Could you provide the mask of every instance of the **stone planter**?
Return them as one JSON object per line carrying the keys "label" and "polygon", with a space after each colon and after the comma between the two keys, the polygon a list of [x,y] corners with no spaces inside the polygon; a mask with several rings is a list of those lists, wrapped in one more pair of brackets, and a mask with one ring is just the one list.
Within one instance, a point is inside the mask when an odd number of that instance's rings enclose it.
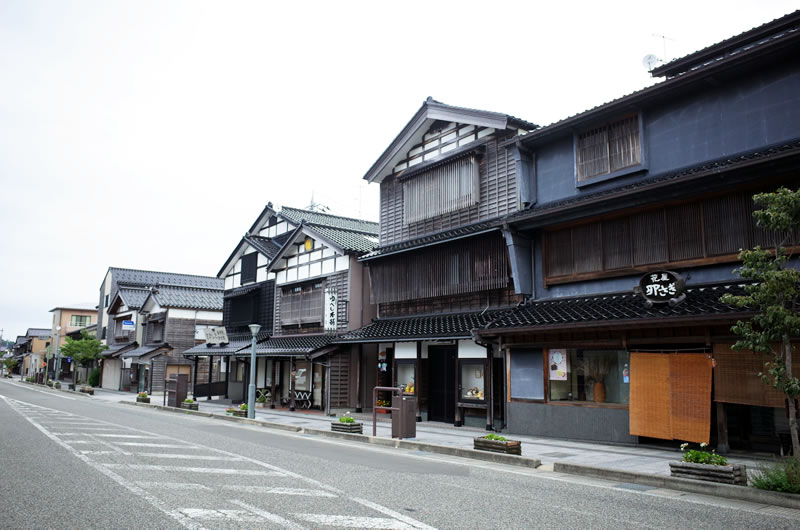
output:
{"label": "stone planter", "polygon": [[197,411],[198,409],[198,405],[200,405],[196,402],[190,403],[183,402],[182,404],[181,402],[181,408],[189,410]]}
{"label": "stone planter", "polygon": [[516,440],[505,440],[507,441],[490,440],[483,437],[474,438],[474,449],[479,450],[501,453],[506,454],[521,455],[521,442]]}
{"label": "stone planter", "polygon": [[339,432],[355,434],[363,434],[363,423],[359,422],[350,423],[346,423],[338,421],[331,421],[331,430],[334,432]]}
{"label": "stone planter", "polygon": [[681,478],[714,482],[739,485],[747,485],[746,465],[741,464],[736,464],[723,466],[706,464],[701,464],[685,462],[670,462],[670,468],[671,476]]}
{"label": "stone planter", "polygon": [[60,391],[61,387],[61,383],[60,382],[56,382],[54,385],[55,390],[56,389],[59,389]]}
{"label": "stone planter", "polygon": [[145,403],[149,404],[150,402],[150,397],[138,397],[137,395],[136,402],[139,403]]}

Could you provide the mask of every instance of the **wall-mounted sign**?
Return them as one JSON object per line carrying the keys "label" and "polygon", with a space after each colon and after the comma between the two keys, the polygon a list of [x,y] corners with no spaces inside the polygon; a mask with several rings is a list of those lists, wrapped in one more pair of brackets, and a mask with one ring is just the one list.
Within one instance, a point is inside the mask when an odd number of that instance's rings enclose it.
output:
{"label": "wall-mounted sign", "polygon": [[336,289],[325,289],[324,296],[325,296],[324,307],[324,327],[325,331],[336,331],[338,323],[338,316],[337,293]]}
{"label": "wall-mounted sign", "polygon": [[123,320],[122,323],[122,330],[125,331],[134,331],[135,329],[135,322],[132,320]]}
{"label": "wall-mounted sign", "polygon": [[671,305],[675,305],[684,299],[684,279],[677,273],[670,271],[655,271],[644,275],[640,278],[639,285],[633,290],[637,293],[643,296],[650,304],[659,303],[668,303]]}
{"label": "wall-mounted sign", "polygon": [[225,327],[220,326],[218,327],[210,327],[204,329],[206,340],[207,343],[214,344],[227,343],[229,342]]}
{"label": "wall-mounted sign", "polygon": [[557,350],[553,349],[549,351],[549,371],[550,373],[549,380],[566,381],[567,379],[567,358],[565,350]]}

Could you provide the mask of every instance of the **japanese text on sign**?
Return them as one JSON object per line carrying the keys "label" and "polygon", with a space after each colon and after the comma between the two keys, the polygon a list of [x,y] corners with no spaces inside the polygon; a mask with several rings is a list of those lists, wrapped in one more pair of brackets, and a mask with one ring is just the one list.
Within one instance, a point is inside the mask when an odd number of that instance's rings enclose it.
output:
{"label": "japanese text on sign", "polygon": [[325,289],[324,320],[324,325],[325,331],[336,331],[338,323],[338,316],[337,291],[334,289]]}

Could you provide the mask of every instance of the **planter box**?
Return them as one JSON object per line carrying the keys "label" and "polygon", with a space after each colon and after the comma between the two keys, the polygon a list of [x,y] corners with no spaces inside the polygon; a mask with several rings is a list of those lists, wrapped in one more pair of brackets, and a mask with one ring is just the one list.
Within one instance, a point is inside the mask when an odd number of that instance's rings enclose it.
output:
{"label": "planter box", "polygon": [[94,393],[94,389],[91,389],[87,387],[81,387],[80,390],[81,393],[86,393],[90,395],[93,395]]}
{"label": "planter box", "polygon": [[491,440],[481,437],[474,438],[474,449],[479,450],[501,453],[506,454],[521,455],[521,442],[516,440],[509,440],[503,441]]}
{"label": "planter box", "polygon": [[183,402],[182,404],[181,402],[181,408],[189,410],[192,410],[197,411],[198,409],[198,405],[200,405],[196,402],[192,403],[187,403]]}
{"label": "planter box", "polygon": [[243,410],[237,410],[233,411],[232,415],[236,417],[241,417],[246,418],[247,416],[247,412],[249,411]]}
{"label": "planter box", "polygon": [[149,404],[150,402],[150,397],[138,397],[137,395],[136,402],[141,403],[145,403]]}
{"label": "planter box", "polygon": [[670,468],[671,476],[675,477],[739,485],[747,485],[746,465],[738,464],[722,466],[706,464],[701,464],[685,462],[670,462]]}
{"label": "planter box", "polygon": [[348,433],[363,434],[363,423],[359,422],[350,423],[346,423],[337,421],[333,421],[331,424],[331,430],[334,432],[341,432]]}
{"label": "planter box", "polygon": [[265,402],[256,402],[255,404],[256,408],[267,408],[269,405],[269,403]]}

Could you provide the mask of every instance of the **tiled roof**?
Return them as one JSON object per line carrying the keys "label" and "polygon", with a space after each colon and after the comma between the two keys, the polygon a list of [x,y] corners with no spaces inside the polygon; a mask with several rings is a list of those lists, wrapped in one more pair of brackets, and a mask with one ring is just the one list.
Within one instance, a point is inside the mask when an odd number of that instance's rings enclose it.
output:
{"label": "tiled roof", "polygon": [[600,324],[621,323],[632,320],[665,319],[680,317],[701,318],[728,314],[749,313],[748,309],[741,309],[723,304],[719,299],[725,293],[739,295],[744,294],[743,284],[718,284],[689,287],[686,290],[686,297],[684,301],[673,307],[666,304],[654,304],[651,308],[647,308],[642,297],[631,292],[614,294],[574,297],[549,300],[534,300],[503,315],[490,323],[484,333],[509,328],[544,328],[573,327],[579,324]]}
{"label": "tiled roof", "polygon": [[283,243],[278,243],[272,238],[253,235],[248,235],[244,238],[249,244],[255,248],[261,253],[271,259],[277,254]]}
{"label": "tiled roof", "polygon": [[321,226],[351,231],[360,232],[367,234],[378,235],[379,228],[379,224],[375,222],[352,218],[336,216],[329,214],[287,207],[282,207],[279,215],[284,218],[297,225],[304,221],[309,225]]}
{"label": "tiled roof", "polygon": [[472,329],[481,328],[507,311],[487,311],[485,312],[467,312],[463,313],[378,319],[371,324],[338,337],[333,343],[357,343],[434,338],[470,338]]}
{"label": "tiled roof", "polygon": [[120,296],[127,307],[131,309],[140,309],[150,293],[150,289],[134,288],[120,288],[119,292]]}
{"label": "tiled roof", "polygon": [[223,288],[224,280],[215,277],[140,270],[110,267],[114,281],[119,285],[146,287],[158,285],[168,285],[207,288]]}
{"label": "tiled roof", "polygon": [[107,357],[117,357],[123,353],[129,351],[138,347],[138,342],[133,342],[128,344],[121,344],[111,345],[105,350],[101,354],[102,356]]}
{"label": "tiled roof", "polygon": [[165,307],[221,311],[223,307],[223,293],[222,289],[209,289],[178,287],[166,287],[162,286],[157,288],[152,294],[160,306]]}
{"label": "tiled roof", "polygon": [[428,235],[418,238],[380,247],[360,258],[362,260],[366,260],[415,249],[416,248],[463,238],[497,229],[502,223],[502,219],[497,219],[481,222],[433,234]]}
{"label": "tiled roof", "polygon": [[346,251],[350,251],[358,253],[363,253],[371,251],[377,244],[378,240],[378,236],[369,236],[356,232],[326,227],[319,225],[306,225],[310,232],[315,233],[337,245]]}
{"label": "tiled roof", "polygon": [[[296,335],[294,336],[274,336],[265,341],[258,344],[256,350],[256,354],[261,356],[299,355],[307,354],[324,347],[328,345],[334,337],[331,335]],[[240,353],[244,353],[250,350],[246,348]]]}
{"label": "tiled roof", "polygon": [[[237,334],[228,334],[229,343],[223,345],[217,344],[208,345],[206,343],[195,346],[183,352],[183,356],[229,355],[238,351],[251,345],[251,333],[241,333]],[[256,340],[261,340],[266,339],[266,334],[262,335],[260,333]]]}
{"label": "tiled roof", "polygon": [[763,160],[768,160],[786,156],[794,156],[800,154],[800,137],[785,141],[699,164],[637,180],[626,185],[574,196],[561,200],[538,204],[531,208],[510,215],[506,220],[511,222],[548,215],[555,210],[592,202],[605,201],[612,197],[628,194],[651,187],[679,183],[683,181],[744,167]]}
{"label": "tiled roof", "polygon": [[30,337],[49,338],[51,334],[51,328],[28,328],[27,333],[26,331],[26,336]]}
{"label": "tiled roof", "polygon": [[121,358],[130,358],[137,359],[145,357],[158,352],[163,349],[165,351],[171,348],[167,345],[162,344],[160,345],[145,345],[135,349],[122,353]]}

